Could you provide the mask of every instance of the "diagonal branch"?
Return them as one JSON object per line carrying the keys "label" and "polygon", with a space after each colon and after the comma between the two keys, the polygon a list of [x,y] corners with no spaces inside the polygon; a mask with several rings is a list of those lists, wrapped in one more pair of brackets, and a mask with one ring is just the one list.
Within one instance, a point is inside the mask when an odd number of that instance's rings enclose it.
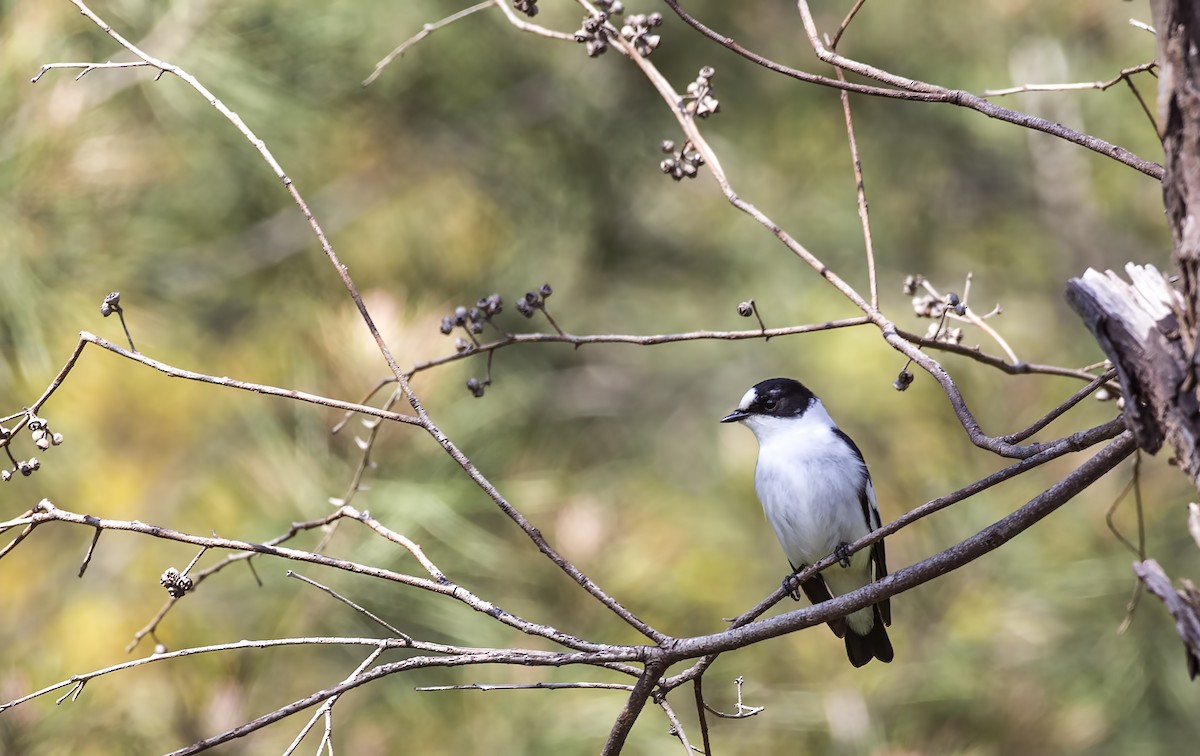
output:
{"label": "diagonal branch", "polygon": [[[1088,448],[1101,441],[1113,438],[1124,430],[1123,419],[1118,419],[1086,431],[1080,432],[1051,445],[1034,456],[1022,460],[955,491],[932,500],[909,511],[847,546],[844,553],[852,554],[911,525],[917,521],[1001,483],[1010,480],[1059,457]],[[748,625],[788,595],[781,586],[754,607],[731,621],[730,630]],[[662,686],[671,689],[700,675],[716,660],[716,655],[707,655],[690,668],[664,681]],[[797,584],[838,562],[841,557],[831,554],[810,565],[795,576]]]}
{"label": "diagonal branch", "polygon": [[1125,431],[1071,473],[1012,513],[972,536],[922,561],[899,570],[862,588],[826,601],[720,633],[677,640],[663,647],[667,658],[673,660],[726,651],[823,623],[846,615],[951,572],[998,548],[1051,513],[1106,474],[1134,452],[1136,444],[1130,432]]}

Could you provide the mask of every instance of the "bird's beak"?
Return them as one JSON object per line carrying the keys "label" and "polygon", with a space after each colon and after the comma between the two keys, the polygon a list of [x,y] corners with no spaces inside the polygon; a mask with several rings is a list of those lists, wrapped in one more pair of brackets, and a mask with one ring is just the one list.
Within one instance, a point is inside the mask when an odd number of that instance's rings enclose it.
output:
{"label": "bird's beak", "polygon": [[748,417],[749,413],[739,408],[735,410],[720,420],[721,423],[737,422]]}

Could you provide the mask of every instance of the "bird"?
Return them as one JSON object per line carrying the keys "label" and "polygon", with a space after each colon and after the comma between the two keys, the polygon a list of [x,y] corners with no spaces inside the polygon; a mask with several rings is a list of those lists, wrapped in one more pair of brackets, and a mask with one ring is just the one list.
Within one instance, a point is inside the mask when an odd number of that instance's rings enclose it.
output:
{"label": "bird", "polygon": [[[755,433],[759,446],[755,475],[755,489],[766,516],[794,572],[784,580],[785,589],[794,574],[831,553],[839,557],[839,563],[805,580],[800,586],[813,605],[857,589],[888,575],[883,539],[853,554],[846,554],[847,546],[881,526],[876,494],[865,460],[855,442],[837,426],[818,397],[803,384],[791,378],[774,378],[757,383],[744,394],[735,410],[721,419],[722,423],[740,422]],[[891,624],[890,600],[886,599],[827,624],[844,641],[847,655],[854,667],[861,667],[875,658],[887,664],[895,655],[885,627]],[[791,591],[792,598],[799,600],[799,591]]]}

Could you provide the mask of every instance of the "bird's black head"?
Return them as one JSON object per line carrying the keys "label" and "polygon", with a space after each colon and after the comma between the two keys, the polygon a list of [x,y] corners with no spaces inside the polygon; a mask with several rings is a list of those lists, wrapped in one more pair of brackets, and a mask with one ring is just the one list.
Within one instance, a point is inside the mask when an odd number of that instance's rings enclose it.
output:
{"label": "bird's black head", "polygon": [[816,397],[808,388],[798,381],[787,378],[773,378],[758,383],[744,395],[736,410],[723,418],[720,422],[735,422],[754,415],[773,417],[796,417],[804,414]]}

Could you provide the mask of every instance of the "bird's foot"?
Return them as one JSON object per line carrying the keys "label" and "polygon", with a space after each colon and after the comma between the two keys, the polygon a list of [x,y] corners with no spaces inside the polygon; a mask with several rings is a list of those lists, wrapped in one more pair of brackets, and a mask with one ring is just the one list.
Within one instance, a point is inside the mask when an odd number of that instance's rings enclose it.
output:
{"label": "bird's foot", "polygon": [[794,600],[799,601],[801,597],[801,591],[800,584],[796,579],[797,574],[805,568],[803,567],[784,578],[781,586],[784,592]]}
{"label": "bird's foot", "polygon": [[850,560],[849,543],[843,542],[838,545],[834,551],[834,555],[842,568],[849,568],[851,564]]}

